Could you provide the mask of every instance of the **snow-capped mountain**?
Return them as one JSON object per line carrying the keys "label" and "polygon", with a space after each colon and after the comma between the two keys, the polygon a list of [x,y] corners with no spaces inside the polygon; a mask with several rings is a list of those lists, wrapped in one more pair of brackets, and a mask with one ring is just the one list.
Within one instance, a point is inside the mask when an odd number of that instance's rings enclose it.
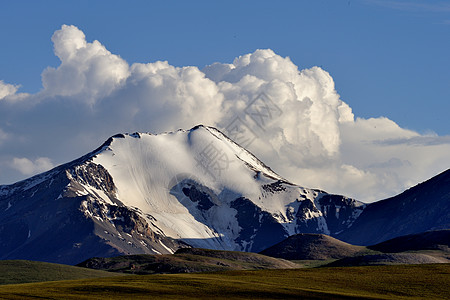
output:
{"label": "snow-capped mountain", "polygon": [[76,160],[12,185],[0,186],[0,259],[22,258],[67,263],[76,263],[93,256],[109,256],[121,254],[150,253],[172,253],[181,247],[191,246],[215,249],[258,252],[296,233],[322,233],[335,235],[349,229],[365,208],[365,204],[349,198],[298,186],[285,180],[247,151],[235,143],[215,128],[202,126],[197,126],[191,129],[155,135],[147,133],[119,134],[112,137],[96,150]]}

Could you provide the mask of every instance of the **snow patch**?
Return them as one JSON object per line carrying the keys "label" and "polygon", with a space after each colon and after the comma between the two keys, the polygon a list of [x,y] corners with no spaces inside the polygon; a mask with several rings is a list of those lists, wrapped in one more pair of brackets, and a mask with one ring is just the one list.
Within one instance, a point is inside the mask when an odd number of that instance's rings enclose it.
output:
{"label": "snow patch", "polygon": [[168,254],[173,254],[174,252],[171,248],[167,247],[162,241],[160,241],[160,245],[170,253]]}

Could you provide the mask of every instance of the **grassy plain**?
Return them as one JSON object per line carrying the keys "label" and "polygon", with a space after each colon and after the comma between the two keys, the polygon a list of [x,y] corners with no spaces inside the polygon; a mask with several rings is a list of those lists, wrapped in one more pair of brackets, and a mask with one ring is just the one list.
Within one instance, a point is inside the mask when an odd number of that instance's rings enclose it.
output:
{"label": "grassy plain", "polygon": [[431,265],[406,265],[330,268],[244,271],[232,271],[212,273],[171,274],[157,275],[132,275],[103,278],[36,283],[8,285],[0,286],[0,298],[11,299],[37,298],[52,299],[145,299],[153,298],[164,299],[274,299],[384,299],[449,299],[450,264],[435,264]]}
{"label": "grassy plain", "polygon": [[22,260],[0,260],[0,285],[7,284],[25,283],[49,281],[54,281],[89,278],[108,277],[120,275],[114,273],[89,269],[66,265],[32,261]]}

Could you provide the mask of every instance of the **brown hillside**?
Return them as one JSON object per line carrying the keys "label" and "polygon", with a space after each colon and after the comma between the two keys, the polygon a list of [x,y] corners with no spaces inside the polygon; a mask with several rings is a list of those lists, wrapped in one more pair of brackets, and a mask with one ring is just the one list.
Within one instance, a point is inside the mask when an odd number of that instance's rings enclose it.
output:
{"label": "brown hillside", "polygon": [[280,258],[291,260],[316,260],[337,259],[355,255],[357,253],[365,249],[364,247],[356,246],[346,243],[329,236],[321,234],[308,234],[298,234],[289,237],[285,240],[260,252],[260,254]]}

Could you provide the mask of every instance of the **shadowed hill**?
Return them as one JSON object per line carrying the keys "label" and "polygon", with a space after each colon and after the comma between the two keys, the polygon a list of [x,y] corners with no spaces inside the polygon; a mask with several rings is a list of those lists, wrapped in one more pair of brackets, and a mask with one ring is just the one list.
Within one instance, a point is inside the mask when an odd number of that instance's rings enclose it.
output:
{"label": "shadowed hill", "polygon": [[348,244],[326,235],[316,234],[299,234],[292,236],[281,242],[261,252],[261,254],[291,260],[317,260],[340,259],[326,266],[347,266],[397,264],[448,263],[450,260],[450,230],[439,230],[398,237],[372,246],[365,247]]}
{"label": "shadowed hill", "polygon": [[346,257],[330,263],[323,267],[347,267],[358,266],[381,265],[409,264],[428,264],[445,263],[449,263],[449,260],[428,255],[420,253],[381,253],[383,254],[364,255],[352,257]]}
{"label": "shadowed hill", "polygon": [[215,250],[189,248],[178,250],[174,255],[134,255],[105,258],[92,258],[81,263],[78,266],[94,269],[125,273],[138,274],[173,273],[180,273],[203,272],[214,271],[237,270],[268,269],[287,269],[299,267],[295,263],[275,258],[253,253]]}
{"label": "shadowed hill", "polygon": [[283,241],[261,252],[259,254],[291,260],[316,260],[337,259],[353,255],[364,250],[364,247],[356,246],[343,242],[329,236],[321,234],[298,234],[289,237]]}
{"label": "shadowed hill", "polygon": [[450,230],[439,230],[435,231],[429,231],[421,233],[408,235],[399,237],[374,245],[367,247],[370,249],[387,253],[388,252],[394,253],[407,251],[430,250],[440,250],[444,251],[449,252],[450,242]]}

